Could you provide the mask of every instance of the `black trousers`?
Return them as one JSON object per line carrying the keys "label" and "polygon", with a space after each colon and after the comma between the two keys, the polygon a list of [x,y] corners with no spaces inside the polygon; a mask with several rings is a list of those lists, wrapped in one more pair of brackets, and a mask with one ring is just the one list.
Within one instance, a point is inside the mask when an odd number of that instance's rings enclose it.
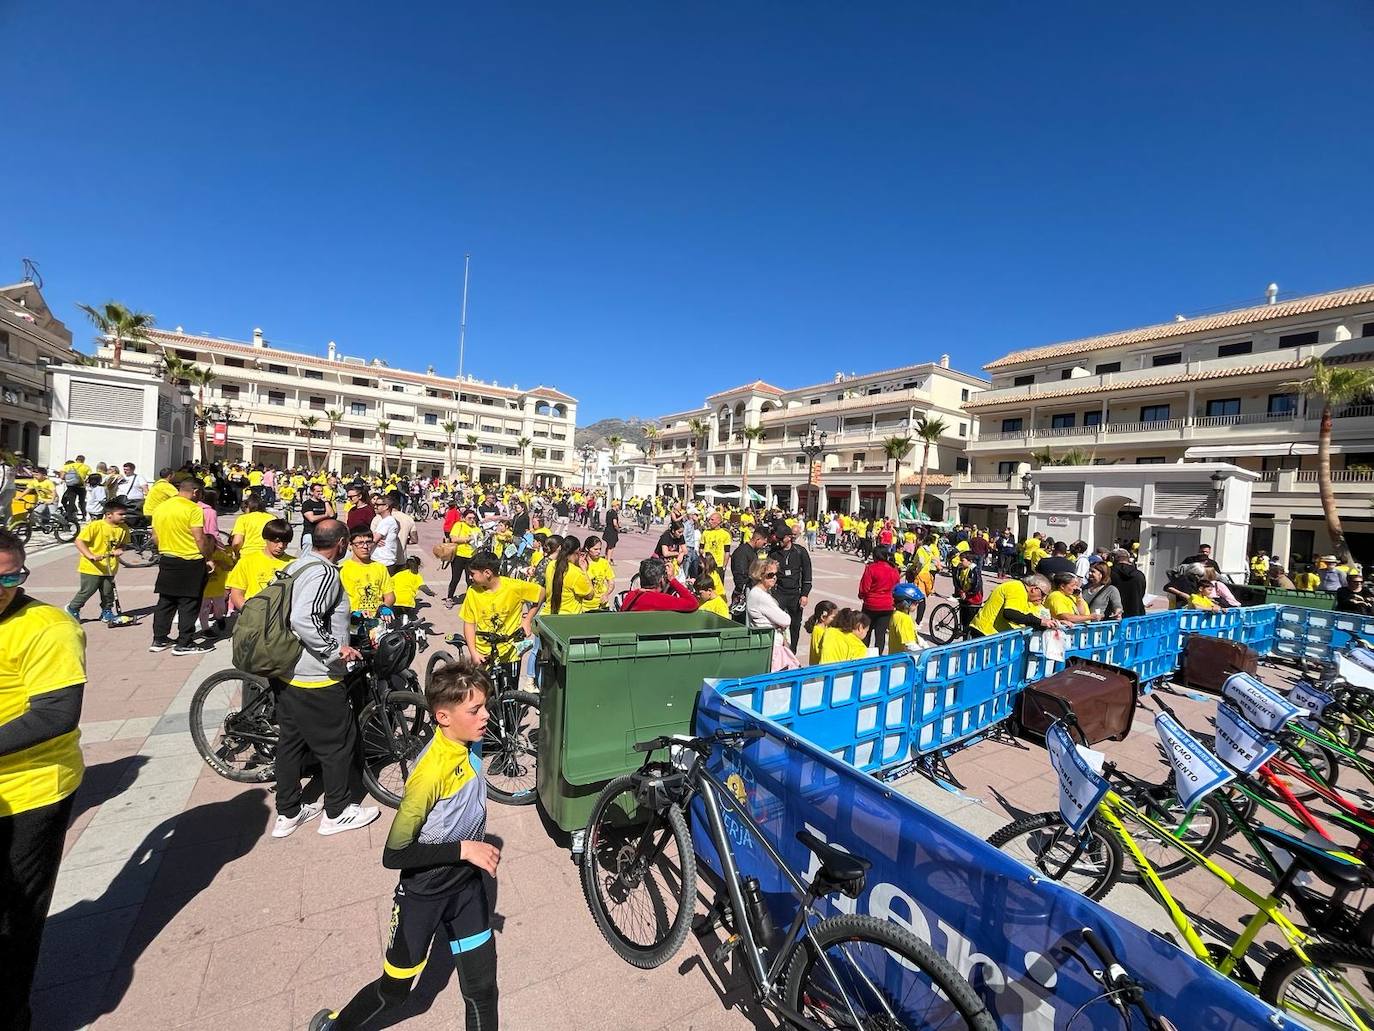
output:
{"label": "black trousers", "polygon": [[202,559],[186,559],[169,556],[162,556],[155,586],[159,598],[153,616],[153,639],[160,642],[169,639],[173,614],[177,617],[178,631],[177,644],[183,646],[193,644],[196,620],[202,603],[203,588],[209,573]]}
{"label": "black trousers", "polygon": [[449,599],[455,599],[457,591],[470,558],[455,555],[450,561],[450,581],[446,596]]}
{"label": "black trousers", "polygon": [[801,597],[800,593],[775,593],[775,601],[792,617],[789,632],[789,646],[795,653],[798,642],[803,620]]}
{"label": "black trousers", "polygon": [[313,754],[320,764],[323,778],[325,813],[335,818],[358,796],[357,733],[346,685],[341,683],[319,688],[294,687],[282,681],[273,680],[279,733],[276,767],[276,807],[279,815],[293,817],[299,814],[302,802],[301,770],[306,753]]}
{"label": "black trousers", "polygon": [[87,491],[85,486],[75,487],[68,486],[64,492],[62,502],[63,507],[69,518],[75,518],[78,512],[84,517],[86,510]]}
{"label": "black trousers", "polygon": [[9,1031],[27,1031],[31,1026],[30,996],[45,924],[62,855],[64,839],[73,808],[74,796],[70,795],[61,802],[0,819],[0,971],[0,1026]]}
{"label": "black trousers", "polygon": [[886,653],[889,626],[892,618],[892,610],[878,611],[865,608],[861,610],[870,618],[869,632],[865,639],[865,643],[870,646],[875,646],[880,654]]}

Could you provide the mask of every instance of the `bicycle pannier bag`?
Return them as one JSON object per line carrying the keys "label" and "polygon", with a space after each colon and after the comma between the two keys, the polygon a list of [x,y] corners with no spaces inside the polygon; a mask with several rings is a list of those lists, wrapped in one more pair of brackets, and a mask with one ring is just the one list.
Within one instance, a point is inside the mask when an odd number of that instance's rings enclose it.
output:
{"label": "bicycle pannier bag", "polygon": [[246,602],[238,617],[233,633],[232,646],[233,665],[236,669],[264,677],[285,679],[291,676],[304,646],[292,630],[290,623],[292,597],[295,581],[303,570],[299,570],[290,576],[280,575]]}
{"label": "bicycle pannier bag", "polygon": [[1219,693],[1227,678],[1241,672],[1256,675],[1258,668],[1258,655],[1243,643],[1199,634],[1192,634],[1185,639],[1180,676],[1185,685]]}
{"label": "bicycle pannier bag", "polygon": [[1107,740],[1121,741],[1130,733],[1138,698],[1138,677],[1132,670],[1074,656],[1062,671],[1027,686],[1017,698],[1016,715],[1023,735],[1041,740],[1052,723],[1071,711],[1088,745]]}

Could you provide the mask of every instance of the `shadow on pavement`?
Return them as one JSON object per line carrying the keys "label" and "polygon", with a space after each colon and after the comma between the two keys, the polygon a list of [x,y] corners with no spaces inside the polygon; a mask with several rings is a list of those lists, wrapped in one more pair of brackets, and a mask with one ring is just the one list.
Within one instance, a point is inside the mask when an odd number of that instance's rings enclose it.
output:
{"label": "shadow on pavement", "polygon": [[81,785],[76,794],[72,817],[73,821],[82,814],[111,800],[135,783],[138,771],[151,760],[142,754],[123,757],[107,762],[86,767]]}

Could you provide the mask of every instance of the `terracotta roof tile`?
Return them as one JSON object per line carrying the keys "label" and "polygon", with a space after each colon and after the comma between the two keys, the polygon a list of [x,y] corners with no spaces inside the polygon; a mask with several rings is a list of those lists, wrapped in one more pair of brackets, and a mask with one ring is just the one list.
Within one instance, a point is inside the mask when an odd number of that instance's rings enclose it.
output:
{"label": "terracotta roof tile", "polygon": [[749,391],[768,393],[779,395],[784,393],[783,389],[770,385],[761,379],[733,388],[708,395],[708,399],[748,390]]}
{"label": "terracotta roof tile", "polygon": [[1296,298],[1274,304],[1262,304],[1220,313],[1073,340],[1045,346],[1015,351],[984,366],[989,371],[1023,363],[1048,359],[1117,346],[1150,342],[1263,322],[1374,301],[1374,283],[1346,289]]}
{"label": "terracotta roof tile", "polygon": [[[931,472],[927,474],[927,487],[934,486],[946,486],[952,484],[952,479],[950,475]],[[919,472],[909,477],[904,478],[902,482],[904,486],[919,486],[920,480]]]}

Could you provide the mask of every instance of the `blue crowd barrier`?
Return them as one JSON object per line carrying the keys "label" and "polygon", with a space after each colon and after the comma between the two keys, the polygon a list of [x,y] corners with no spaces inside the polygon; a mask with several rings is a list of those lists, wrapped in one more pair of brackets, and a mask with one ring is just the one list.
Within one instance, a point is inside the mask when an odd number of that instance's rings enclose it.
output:
{"label": "blue crowd barrier", "polygon": [[1064,668],[1068,659],[1076,657],[1091,659],[1104,662],[1113,662],[1114,648],[1120,629],[1120,621],[1106,621],[1094,623],[1079,624],[1064,632],[1066,639],[1064,660],[1047,659],[1042,653],[1043,635],[1031,634],[1028,647],[1026,682],[1033,682],[1058,672]]}
{"label": "blue crowd barrier", "polygon": [[[752,816],[771,846],[808,881],[817,863],[795,835],[804,829],[873,862],[860,898],[832,897],[818,903],[825,914],[861,912],[897,922],[928,942],[970,980],[1007,1031],[1050,1031],[1070,1026],[1070,1019],[1082,1009],[1076,1028],[1120,1027],[1121,1019],[1075,953],[1084,954],[1081,929],[1094,928],[1142,985],[1153,1008],[1180,1028],[1207,1028],[1219,1031],[1271,1031],[1299,1027],[1169,942],[1116,916],[1078,894],[1039,876],[973,835],[878,782],[795,731],[731,701],[718,688],[733,688],[740,699],[764,697],[750,692],[751,682],[776,681],[772,676],[706,684],[694,720],[697,733],[757,726],[764,735],[738,749],[716,749],[708,764]],[[796,899],[765,850],[727,809],[726,825],[741,875],[757,877],[776,927],[788,926],[796,913]],[[699,801],[694,811],[693,828],[700,859],[719,876],[719,860],[702,828]],[[889,962],[869,975],[899,990],[901,979],[914,975]]]}
{"label": "blue crowd barrier", "polygon": [[1272,653],[1288,659],[1333,662],[1336,653],[1348,647],[1357,637],[1369,640],[1374,638],[1374,617],[1365,617],[1354,614],[1284,605],[1278,606],[1273,638]]}

